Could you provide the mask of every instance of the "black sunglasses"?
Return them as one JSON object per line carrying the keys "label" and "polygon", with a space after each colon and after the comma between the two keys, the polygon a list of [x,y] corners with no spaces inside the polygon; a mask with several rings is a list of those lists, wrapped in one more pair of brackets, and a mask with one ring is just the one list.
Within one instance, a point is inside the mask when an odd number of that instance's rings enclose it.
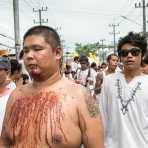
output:
{"label": "black sunglasses", "polygon": [[141,50],[142,49],[138,48],[134,47],[135,48],[127,49],[121,49],[118,54],[119,54],[120,57],[124,57],[128,56],[128,55],[130,52],[132,56],[138,56],[140,54]]}

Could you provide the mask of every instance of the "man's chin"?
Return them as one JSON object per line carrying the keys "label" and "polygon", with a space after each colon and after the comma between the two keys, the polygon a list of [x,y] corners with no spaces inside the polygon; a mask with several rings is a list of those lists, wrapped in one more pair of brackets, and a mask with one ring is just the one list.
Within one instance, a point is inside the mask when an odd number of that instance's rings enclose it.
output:
{"label": "man's chin", "polygon": [[131,71],[136,70],[138,68],[132,65],[129,65],[125,67],[126,70]]}
{"label": "man's chin", "polygon": [[40,73],[34,72],[30,72],[29,75],[30,75],[32,79],[37,80],[35,79],[40,79],[41,75]]}

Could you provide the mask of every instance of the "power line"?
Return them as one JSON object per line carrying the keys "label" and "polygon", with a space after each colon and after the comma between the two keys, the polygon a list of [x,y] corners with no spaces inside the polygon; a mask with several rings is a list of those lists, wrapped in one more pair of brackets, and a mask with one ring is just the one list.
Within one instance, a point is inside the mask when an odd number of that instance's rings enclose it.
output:
{"label": "power line", "polygon": [[3,43],[0,43],[0,45],[8,48],[14,48],[14,47],[7,45]]}
{"label": "power line", "polygon": [[33,8],[27,0],[24,0],[25,3],[32,9]]}
{"label": "power line", "polygon": [[14,38],[11,37],[3,34],[1,33],[0,32],[0,36],[2,36],[6,38],[10,39],[14,41]]}
{"label": "power line", "polygon": [[[129,9],[127,10],[126,9],[125,6],[123,6],[123,9],[126,10],[126,14],[123,13],[118,16],[119,19],[121,19],[121,16],[124,16],[127,17],[128,16],[128,19],[130,15],[133,15],[133,11],[136,9],[132,8],[132,6],[134,2],[130,3],[130,1],[128,2],[128,6],[126,1],[126,5]],[[125,21],[125,20],[122,19],[121,21],[118,21],[120,25],[122,22]],[[130,3],[130,4],[129,3]]]}
{"label": "power line", "polygon": [[29,2],[26,0],[23,1],[32,9],[34,6],[34,5],[38,3],[38,6],[40,6],[40,5],[39,1],[35,0],[37,1],[34,3],[30,0]]}
{"label": "power line", "polygon": [[30,4],[31,2],[32,6],[33,7],[37,7],[41,5],[37,5],[37,0],[36,1],[32,0],[34,1],[30,0],[29,1]]}
{"label": "power line", "polygon": [[[110,16],[111,16],[119,14],[119,11],[112,11],[112,13],[110,12],[104,11],[106,12],[100,11],[102,10],[98,11],[91,11],[86,9],[82,9],[76,10],[77,9],[73,10],[75,9],[71,10],[73,9],[69,10],[68,9],[66,10],[62,9],[58,9],[59,10],[56,10],[57,13],[58,11],[64,13],[69,13],[67,14],[72,13],[73,13],[77,14],[75,13],[79,14],[94,15]],[[54,9],[55,12],[55,8],[56,9],[58,8],[54,7],[49,9]]]}
{"label": "power line", "polygon": [[134,23],[140,26],[142,25],[136,22],[136,21],[129,18],[125,16],[121,16],[122,18]]}

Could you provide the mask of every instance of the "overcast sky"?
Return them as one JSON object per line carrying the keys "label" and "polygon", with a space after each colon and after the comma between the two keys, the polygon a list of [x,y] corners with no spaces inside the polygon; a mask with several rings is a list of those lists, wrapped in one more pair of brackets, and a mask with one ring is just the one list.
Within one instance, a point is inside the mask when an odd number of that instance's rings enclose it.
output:
{"label": "overcast sky", "polygon": [[[47,6],[49,10],[42,12],[42,19],[48,19],[48,23],[45,23],[45,25],[48,25],[58,29],[58,31],[61,36],[62,40],[65,40],[65,47],[72,50],[74,44],[77,42],[85,44],[88,43],[92,43],[100,41],[101,39],[105,39],[106,44],[113,44],[113,35],[110,33],[113,31],[113,27],[109,27],[109,24],[120,24],[116,28],[116,32],[121,34],[116,34],[116,41],[120,37],[126,34],[130,31],[142,31],[142,9],[136,9],[134,4],[142,1],[140,0],[19,0],[20,20],[20,30],[21,42],[23,35],[30,27],[34,25],[33,20],[34,19],[38,22],[38,13],[33,12],[33,7],[36,10],[41,9],[42,5],[44,8]],[[13,12],[12,0],[0,0],[0,12],[1,10],[0,17],[1,22],[0,25],[0,33],[8,36],[14,38]],[[13,40],[0,36],[0,42],[10,46],[14,46]],[[120,16],[124,16],[128,18],[128,20],[124,18]],[[148,12],[148,7],[146,11]]]}

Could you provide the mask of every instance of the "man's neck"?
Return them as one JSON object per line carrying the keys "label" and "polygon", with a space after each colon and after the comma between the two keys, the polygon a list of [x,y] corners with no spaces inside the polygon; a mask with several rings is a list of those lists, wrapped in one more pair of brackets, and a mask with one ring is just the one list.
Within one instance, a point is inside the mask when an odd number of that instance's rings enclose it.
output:
{"label": "man's neck", "polygon": [[142,74],[141,70],[139,69],[135,70],[129,70],[131,71],[127,70],[124,70],[123,72],[125,76],[125,79],[128,81],[132,80],[133,78]]}
{"label": "man's neck", "polygon": [[57,72],[54,74],[49,78],[43,81],[37,81],[33,80],[32,86],[35,88],[41,88],[45,86],[50,86],[57,82],[57,81],[61,79],[61,74],[58,72]]}
{"label": "man's neck", "polygon": [[85,68],[81,68],[82,72],[83,71],[90,69],[87,67]]}
{"label": "man's neck", "polygon": [[116,71],[109,68],[106,70],[105,69],[105,73],[106,75],[111,74],[115,72]]}

